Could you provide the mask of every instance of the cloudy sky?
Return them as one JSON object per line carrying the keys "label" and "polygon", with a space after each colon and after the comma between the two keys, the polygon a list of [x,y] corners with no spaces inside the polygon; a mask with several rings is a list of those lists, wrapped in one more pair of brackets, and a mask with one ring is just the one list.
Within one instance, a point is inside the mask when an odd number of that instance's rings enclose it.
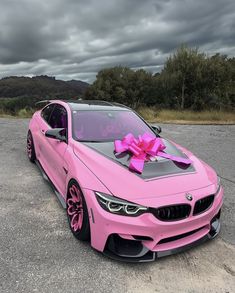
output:
{"label": "cloudy sky", "polygon": [[185,43],[190,46],[197,47],[209,54],[219,52],[231,56],[235,56],[235,0],[83,0],[0,0],[0,77],[12,75],[39,75],[43,74],[52,75],[59,79],[79,79],[90,82],[94,80],[97,72],[103,68],[119,65],[129,66],[134,69],[143,68],[152,72],[160,71],[166,59],[180,44]]}

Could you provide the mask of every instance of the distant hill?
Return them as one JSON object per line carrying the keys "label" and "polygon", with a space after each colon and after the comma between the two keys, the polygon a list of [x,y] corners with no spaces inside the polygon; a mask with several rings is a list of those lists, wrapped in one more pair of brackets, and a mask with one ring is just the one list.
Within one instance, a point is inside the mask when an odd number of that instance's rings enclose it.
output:
{"label": "distant hill", "polygon": [[85,91],[89,85],[88,83],[78,80],[62,81],[64,80],[56,80],[55,77],[51,77],[42,75],[41,76],[29,77],[21,77],[13,76],[7,77],[0,79],[0,98],[10,98],[23,96],[25,97],[29,97],[31,96],[41,98],[52,98],[75,99],[80,97]]}
{"label": "distant hill", "polygon": [[78,89],[79,90],[80,90],[83,94],[89,85],[88,83],[78,80],[68,80],[70,81],[65,82],[70,85],[74,88]]}

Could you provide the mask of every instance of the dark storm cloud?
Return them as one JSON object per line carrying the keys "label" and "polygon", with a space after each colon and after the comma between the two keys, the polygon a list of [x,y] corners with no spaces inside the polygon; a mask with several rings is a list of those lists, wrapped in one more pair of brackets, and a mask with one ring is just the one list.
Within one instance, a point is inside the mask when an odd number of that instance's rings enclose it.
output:
{"label": "dark storm cloud", "polygon": [[135,68],[144,68],[153,72],[159,71],[168,55],[174,51],[180,44],[185,43],[191,46],[196,46],[210,54],[217,52],[225,54],[234,55],[235,45],[235,2],[230,0],[211,0],[207,1],[199,0],[149,0],[145,1],[141,0],[101,0],[97,1],[61,0],[42,1],[36,0],[0,0],[0,76],[15,75],[35,75],[43,74],[54,75],[58,78],[68,79],[75,78],[91,81],[100,69],[117,65],[123,65]]}

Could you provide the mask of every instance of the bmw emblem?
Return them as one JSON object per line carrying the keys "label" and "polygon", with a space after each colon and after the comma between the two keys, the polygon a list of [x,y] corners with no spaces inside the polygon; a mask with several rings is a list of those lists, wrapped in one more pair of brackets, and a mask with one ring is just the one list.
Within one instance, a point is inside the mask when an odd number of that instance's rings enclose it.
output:
{"label": "bmw emblem", "polygon": [[185,197],[186,197],[187,200],[192,201],[193,197],[190,193],[186,193]]}

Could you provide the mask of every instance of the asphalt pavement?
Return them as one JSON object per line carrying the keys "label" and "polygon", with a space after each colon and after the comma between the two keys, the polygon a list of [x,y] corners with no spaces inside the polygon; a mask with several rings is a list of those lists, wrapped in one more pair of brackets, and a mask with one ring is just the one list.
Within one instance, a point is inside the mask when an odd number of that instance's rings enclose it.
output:
{"label": "asphalt pavement", "polygon": [[221,218],[222,226],[220,235],[215,239],[186,252],[158,260],[152,263],[140,264],[131,264],[116,262],[91,249],[89,243],[80,242],[75,239],[69,229],[65,211],[61,206],[51,188],[43,178],[36,165],[29,162],[25,150],[28,119],[16,119],[0,118],[0,293],[17,292],[67,292],[188,292],[192,293],[203,292],[235,292],[235,126],[203,126],[162,124],[162,136],[169,138],[186,147],[217,170],[225,190],[225,199]]}

